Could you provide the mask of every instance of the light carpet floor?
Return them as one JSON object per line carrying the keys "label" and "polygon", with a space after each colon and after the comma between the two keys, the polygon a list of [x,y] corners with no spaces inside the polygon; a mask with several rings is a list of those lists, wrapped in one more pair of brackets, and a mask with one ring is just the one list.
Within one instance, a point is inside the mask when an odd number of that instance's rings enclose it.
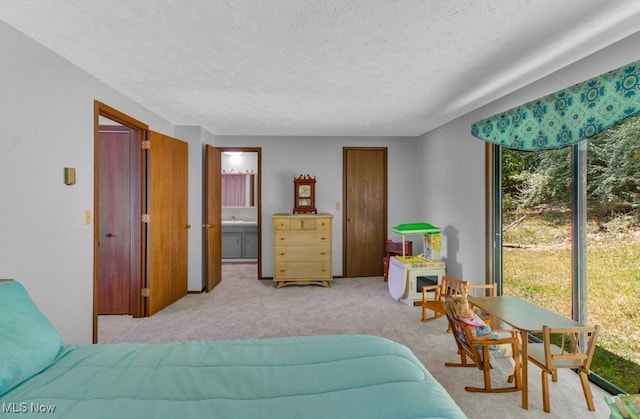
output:
{"label": "light carpet floor", "polygon": [[[578,376],[570,371],[560,371],[558,383],[550,382],[551,414],[542,412],[540,369],[529,364],[529,410],[521,409],[521,393],[487,394],[465,392],[464,385],[482,386],[482,372],[474,368],[453,368],[444,366],[444,361],[458,361],[454,339],[446,330],[446,319],[441,318],[427,323],[420,322],[420,309],[397,302],[389,294],[386,283],[379,277],[333,279],[330,288],[314,286],[289,286],[277,289],[271,280],[257,280],[256,264],[223,264],[223,281],[209,293],[190,294],[149,318],[134,319],[129,316],[99,316],[99,343],[132,342],[149,343],[171,341],[204,340],[335,334],[366,334],[385,337],[405,345],[411,349],[425,366],[447,390],[469,418],[609,418],[609,410],[604,400],[605,391],[592,384],[596,412],[587,411]],[[495,385],[501,385],[507,378],[495,369],[492,377]]]}

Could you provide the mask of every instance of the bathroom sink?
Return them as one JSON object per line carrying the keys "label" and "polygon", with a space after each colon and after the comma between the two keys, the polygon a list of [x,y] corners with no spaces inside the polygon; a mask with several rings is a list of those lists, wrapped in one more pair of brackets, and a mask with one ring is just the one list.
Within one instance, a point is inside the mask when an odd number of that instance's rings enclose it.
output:
{"label": "bathroom sink", "polygon": [[257,225],[257,221],[253,220],[223,220],[221,225]]}

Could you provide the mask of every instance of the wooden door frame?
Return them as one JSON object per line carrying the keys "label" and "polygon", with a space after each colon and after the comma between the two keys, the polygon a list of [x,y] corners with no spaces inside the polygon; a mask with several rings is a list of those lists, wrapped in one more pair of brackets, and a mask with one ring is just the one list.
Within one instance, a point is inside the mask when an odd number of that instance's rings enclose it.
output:
{"label": "wooden door frame", "polygon": [[[141,140],[147,137],[148,125],[147,125],[105,104],[94,100],[94,210],[93,271],[93,343],[98,343],[98,310],[99,250],[98,246],[99,240],[99,165],[100,159],[99,150],[100,128],[100,116],[107,118],[131,129],[136,130],[140,133]],[[141,246],[139,250],[141,271],[139,276],[131,279],[136,283],[132,283],[130,288],[138,290],[142,289],[146,272],[146,238],[144,234],[140,234],[140,240]],[[142,317],[144,313],[144,299],[141,297],[130,299],[135,303],[131,310],[134,317]],[[146,180],[146,168],[141,164],[141,186],[145,184]],[[140,193],[144,194],[144,188],[140,188]],[[144,197],[140,196],[141,201]]]}
{"label": "wooden door frame", "polygon": [[219,149],[209,144],[205,144],[203,149],[204,153],[204,183],[203,187],[204,193],[204,197],[203,201],[204,205],[203,243],[204,273],[204,292],[211,292],[222,280],[222,259],[221,252],[222,248],[221,237],[222,232],[221,217],[222,208],[221,203],[221,178],[222,154]]}
{"label": "wooden door frame", "polygon": [[262,147],[222,147],[214,145],[214,147],[223,152],[228,151],[257,152],[257,176],[256,180],[257,184],[256,197],[257,221],[257,279],[267,279],[262,276],[262,249],[262,202],[261,198],[262,184]]}
{"label": "wooden door frame", "polygon": [[[343,212],[344,216],[342,222],[342,228],[343,232],[342,237],[342,268],[343,276],[346,276],[347,270],[348,249],[347,236],[347,226],[348,220],[346,215],[348,210],[347,205],[347,184],[348,180],[347,171],[347,154],[349,150],[376,151],[384,151],[384,170],[385,174],[384,179],[384,186],[383,184],[385,198],[383,204],[384,241],[382,244],[383,248],[386,244],[388,229],[388,147],[357,147],[343,146],[343,154]],[[382,267],[382,260],[380,264]]]}

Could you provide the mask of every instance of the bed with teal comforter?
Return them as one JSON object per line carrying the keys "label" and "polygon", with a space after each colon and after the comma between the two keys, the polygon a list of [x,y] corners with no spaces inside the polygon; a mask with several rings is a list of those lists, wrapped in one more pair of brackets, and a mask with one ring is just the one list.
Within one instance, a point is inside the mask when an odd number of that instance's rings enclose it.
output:
{"label": "bed with teal comforter", "polygon": [[106,344],[66,346],[44,316],[36,309],[21,284],[13,282],[0,282],[0,386],[0,415],[20,413],[19,417],[106,418],[423,418],[465,418],[463,413],[448,394],[407,347],[383,338],[363,335],[341,335],[149,344]]}

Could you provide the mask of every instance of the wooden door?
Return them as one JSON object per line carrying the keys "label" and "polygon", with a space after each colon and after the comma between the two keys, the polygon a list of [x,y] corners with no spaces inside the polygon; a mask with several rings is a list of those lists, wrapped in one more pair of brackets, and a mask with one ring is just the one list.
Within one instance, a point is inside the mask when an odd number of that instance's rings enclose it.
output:
{"label": "wooden door", "polygon": [[346,277],[356,277],[383,276],[383,263],[387,226],[387,148],[352,148],[344,147],[343,152],[344,211],[343,246],[343,272]]}
{"label": "wooden door", "polygon": [[188,282],[187,274],[188,244],[188,232],[190,227],[188,223],[188,143],[162,134],[149,131],[150,147],[148,152],[147,167],[148,208],[149,220],[147,227],[147,247],[148,251],[147,280],[148,295],[146,315],[150,316],[187,294]]}
{"label": "wooden door", "polygon": [[222,258],[221,251],[222,247],[221,236],[221,158],[221,151],[209,145],[206,146],[205,167],[205,242],[206,292],[210,291],[222,280]]}
{"label": "wooden door", "polygon": [[98,212],[99,216],[98,225],[98,314],[135,314],[137,294],[136,290],[140,283],[139,234],[139,224],[133,218],[133,214],[140,213],[139,191],[140,177],[140,143],[137,131],[124,126],[100,126],[99,133]]}

